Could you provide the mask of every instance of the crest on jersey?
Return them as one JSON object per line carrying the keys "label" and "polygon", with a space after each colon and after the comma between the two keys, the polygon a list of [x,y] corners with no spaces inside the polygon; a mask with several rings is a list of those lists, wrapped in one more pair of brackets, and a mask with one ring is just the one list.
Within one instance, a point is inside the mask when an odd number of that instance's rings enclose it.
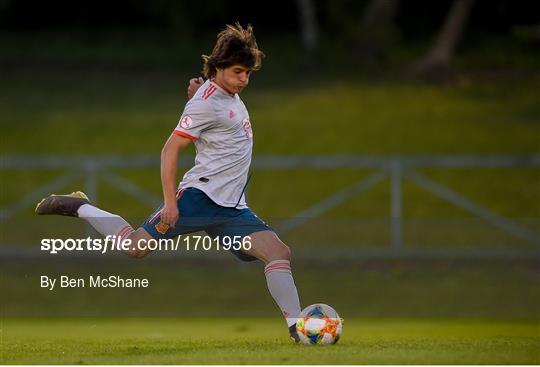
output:
{"label": "crest on jersey", "polygon": [[251,139],[253,136],[253,134],[251,124],[249,118],[245,118],[242,122],[243,128],[246,136]]}
{"label": "crest on jersey", "polygon": [[188,115],[184,115],[180,120],[180,126],[185,129],[188,129],[192,127],[193,123],[193,122],[192,118]]}

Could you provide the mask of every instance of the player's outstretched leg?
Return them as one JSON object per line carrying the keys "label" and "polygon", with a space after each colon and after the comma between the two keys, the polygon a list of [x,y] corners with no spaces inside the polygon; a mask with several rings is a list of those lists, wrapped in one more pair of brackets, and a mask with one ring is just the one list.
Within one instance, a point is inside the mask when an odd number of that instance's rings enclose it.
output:
{"label": "player's outstretched leg", "polygon": [[269,291],[275,301],[280,308],[286,320],[289,330],[291,336],[295,342],[299,342],[299,338],[296,332],[296,321],[301,311],[298,294],[291,271],[290,260],[290,250],[278,237],[273,231],[259,231],[251,234],[251,249],[247,253],[263,261],[265,265],[264,270]]}
{"label": "player's outstretched leg", "polygon": [[38,215],[61,215],[77,217],[84,219],[97,231],[104,236],[116,236],[117,244],[121,241],[130,238],[133,245],[131,249],[124,252],[129,256],[137,258],[145,256],[148,252],[139,250],[136,245],[140,239],[150,239],[152,238],[144,229],[140,228],[134,231],[131,225],[121,217],[115,214],[110,213],[91,205],[89,198],[82,191],[78,191],[65,195],[51,195],[45,198],[38,203],[35,210]]}

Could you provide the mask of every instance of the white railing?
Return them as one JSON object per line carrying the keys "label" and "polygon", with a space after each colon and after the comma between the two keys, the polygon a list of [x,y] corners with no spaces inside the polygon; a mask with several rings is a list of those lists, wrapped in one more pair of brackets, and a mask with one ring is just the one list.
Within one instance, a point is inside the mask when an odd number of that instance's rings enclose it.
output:
{"label": "white railing", "polygon": [[[357,255],[392,256],[403,254],[414,256],[431,253],[405,244],[403,238],[403,202],[402,183],[406,179],[411,181],[421,188],[473,214],[489,224],[533,245],[533,250],[501,251],[497,249],[473,249],[468,252],[462,250],[450,249],[431,251],[433,256],[460,255],[513,256],[513,255],[534,256],[540,254],[540,239],[537,233],[513,220],[502,216],[488,209],[468,198],[418,172],[421,168],[441,168],[445,169],[464,168],[483,168],[540,167],[540,155],[488,156],[362,156],[342,155],[338,156],[258,156],[253,159],[252,170],[293,169],[334,169],[339,168],[372,169],[372,174],[342,190],[322,199],[288,219],[281,222],[276,229],[279,233],[284,234],[301,226],[344,203],[356,195],[367,191],[386,177],[390,179],[391,196],[390,205],[391,217],[389,225],[391,238],[391,249],[363,251],[356,249],[335,249],[335,253],[353,253]],[[32,205],[43,196],[67,186],[74,181],[83,177],[85,181],[85,190],[95,201],[98,196],[97,179],[104,179],[114,186],[153,207],[160,203],[161,198],[143,189],[135,183],[115,173],[114,169],[139,168],[159,168],[159,157],[153,156],[26,156],[2,155],[0,169],[5,170],[64,169],[64,174],[28,193],[13,203],[0,209],[0,222],[5,221]],[[179,164],[187,168],[192,164],[190,159],[184,157]]]}

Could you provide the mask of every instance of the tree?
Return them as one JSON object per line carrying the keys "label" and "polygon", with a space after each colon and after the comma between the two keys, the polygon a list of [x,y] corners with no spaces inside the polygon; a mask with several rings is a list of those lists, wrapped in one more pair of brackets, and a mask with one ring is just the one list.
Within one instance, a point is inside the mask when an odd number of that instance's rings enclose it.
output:
{"label": "tree", "polygon": [[414,65],[413,70],[417,74],[434,76],[443,74],[448,71],[451,58],[454,54],[456,46],[460,40],[470,13],[474,0],[454,0],[452,3],[445,20],[440,30],[435,43],[432,47],[422,59]]}
{"label": "tree", "polygon": [[539,23],[535,26],[535,30],[533,32],[532,39],[533,43],[539,46],[540,46],[540,23]]}
{"label": "tree", "polygon": [[355,44],[354,53],[357,58],[365,62],[375,62],[379,60],[382,54],[394,37],[395,32],[394,25],[394,20],[398,7],[398,0],[371,0],[364,11],[360,21],[360,28],[357,40]]}
{"label": "tree", "polygon": [[301,39],[304,51],[304,56],[306,65],[311,66],[316,66],[318,62],[318,58],[317,54],[319,45],[319,25],[316,17],[315,6],[312,0],[297,0],[296,2],[298,10]]}

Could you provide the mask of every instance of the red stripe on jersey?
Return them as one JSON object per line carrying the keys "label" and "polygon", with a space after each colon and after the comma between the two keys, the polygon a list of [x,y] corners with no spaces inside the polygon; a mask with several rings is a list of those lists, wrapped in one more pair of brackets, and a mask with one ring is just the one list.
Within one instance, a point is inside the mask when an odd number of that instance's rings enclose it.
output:
{"label": "red stripe on jersey", "polygon": [[216,86],[214,85],[210,85],[205,91],[203,98],[206,99],[216,90]]}
{"label": "red stripe on jersey", "polygon": [[216,90],[216,87],[213,87],[204,98],[204,99],[208,99]]}
{"label": "red stripe on jersey", "polygon": [[210,85],[204,90],[202,98],[205,98],[209,90],[211,89],[212,85]]}
{"label": "red stripe on jersey", "polygon": [[211,85],[204,91],[202,99],[207,99],[215,92],[217,88],[213,85]]}
{"label": "red stripe on jersey", "polygon": [[193,141],[195,141],[199,139],[189,134],[182,131],[176,130],[175,130],[172,132],[176,135],[184,137]]}

